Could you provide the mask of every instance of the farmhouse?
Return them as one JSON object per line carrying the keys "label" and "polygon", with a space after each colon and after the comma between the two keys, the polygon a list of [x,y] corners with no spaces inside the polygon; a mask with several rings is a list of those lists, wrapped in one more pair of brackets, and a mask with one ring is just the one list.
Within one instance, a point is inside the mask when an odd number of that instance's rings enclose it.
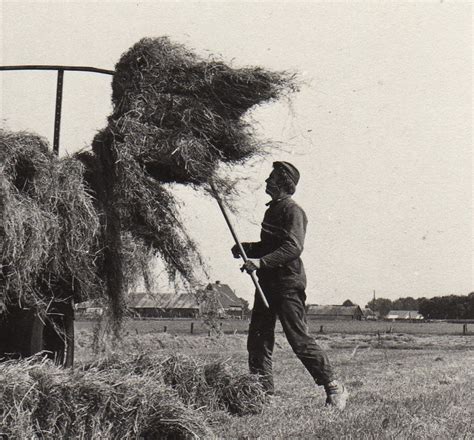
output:
{"label": "farmhouse", "polygon": [[394,321],[397,320],[415,320],[419,321],[424,319],[423,315],[421,315],[418,311],[402,310],[392,310],[386,315],[386,319]]}
{"label": "farmhouse", "polygon": [[363,315],[362,311],[358,305],[351,306],[331,305],[307,305],[307,319],[336,320],[361,320]]}

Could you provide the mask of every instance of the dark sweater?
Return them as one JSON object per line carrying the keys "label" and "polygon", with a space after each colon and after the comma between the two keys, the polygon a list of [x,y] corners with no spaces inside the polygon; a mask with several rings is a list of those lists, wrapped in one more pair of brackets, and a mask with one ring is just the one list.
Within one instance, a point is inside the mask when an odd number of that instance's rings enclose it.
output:
{"label": "dark sweater", "polygon": [[281,199],[270,202],[264,216],[259,242],[253,243],[242,243],[249,258],[260,258],[262,267],[256,271],[263,290],[274,290],[278,292],[295,289],[306,289],[306,278],[303,263],[300,257],[303,250],[307,223],[307,219],[304,210],[288,195]]}

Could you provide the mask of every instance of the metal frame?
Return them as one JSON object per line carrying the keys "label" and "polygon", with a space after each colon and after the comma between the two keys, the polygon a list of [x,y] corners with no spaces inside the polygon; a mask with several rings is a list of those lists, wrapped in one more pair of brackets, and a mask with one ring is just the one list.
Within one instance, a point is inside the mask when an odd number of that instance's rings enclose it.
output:
{"label": "metal frame", "polygon": [[0,71],[40,70],[46,70],[57,71],[57,81],[56,94],[55,113],[53,143],[53,151],[57,156],[59,153],[60,129],[61,123],[62,102],[63,96],[64,74],[65,71],[77,71],[113,75],[116,73],[112,70],[103,69],[87,66],[76,66],[54,65],[16,65],[14,66],[0,66]]}

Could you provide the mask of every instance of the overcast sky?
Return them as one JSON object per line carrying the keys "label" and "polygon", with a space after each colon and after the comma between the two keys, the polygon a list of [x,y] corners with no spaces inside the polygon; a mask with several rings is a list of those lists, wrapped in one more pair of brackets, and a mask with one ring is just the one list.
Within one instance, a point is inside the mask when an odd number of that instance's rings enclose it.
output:
{"label": "overcast sky", "polygon": [[[167,35],[203,55],[218,54],[234,66],[257,65],[269,69],[298,71],[307,84],[291,101],[262,106],[251,113],[261,141],[271,141],[279,147],[268,157],[235,171],[250,180],[240,186],[239,213],[233,218],[242,241],[257,240],[266,200],[263,183],[274,160],[289,160],[299,168],[302,176],[295,198],[308,214],[309,222],[303,258],[308,276],[308,303],[339,304],[348,298],[363,306],[371,299],[374,289],[378,297],[425,296],[473,292],[472,107],[472,8],[469,2],[348,2],[344,3],[300,2],[51,2],[1,1],[1,65],[46,64],[83,65],[112,69],[122,53],[141,38]],[[199,194],[180,187],[175,191],[183,202],[182,213],[209,266],[211,279],[227,283],[249,301],[253,295],[252,284],[229,253],[232,241],[216,204]],[[0,72],[0,114],[8,128],[31,130],[52,139],[56,75],[50,72]],[[96,131],[104,127],[110,110],[111,76],[67,72],[65,76],[61,154],[89,146]]]}

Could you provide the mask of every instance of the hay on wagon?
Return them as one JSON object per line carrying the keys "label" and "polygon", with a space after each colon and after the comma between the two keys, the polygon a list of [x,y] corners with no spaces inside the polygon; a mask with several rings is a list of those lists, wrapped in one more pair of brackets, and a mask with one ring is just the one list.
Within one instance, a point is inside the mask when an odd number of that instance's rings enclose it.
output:
{"label": "hay on wagon", "polygon": [[58,159],[50,150],[46,141],[37,135],[25,132],[13,133],[0,128],[0,200],[2,220],[0,226],[1,253],[0,300],[6,304],[15,304],[28,307],[36,306],[39,311],[46,312],[52,300],[63,301],[73,298],[77,301],[99,295],[102,289],[101,282],[96,269],[96,261],[99,250],[99,218],[91,197],[85,190],[82,163],[72,158]]}

